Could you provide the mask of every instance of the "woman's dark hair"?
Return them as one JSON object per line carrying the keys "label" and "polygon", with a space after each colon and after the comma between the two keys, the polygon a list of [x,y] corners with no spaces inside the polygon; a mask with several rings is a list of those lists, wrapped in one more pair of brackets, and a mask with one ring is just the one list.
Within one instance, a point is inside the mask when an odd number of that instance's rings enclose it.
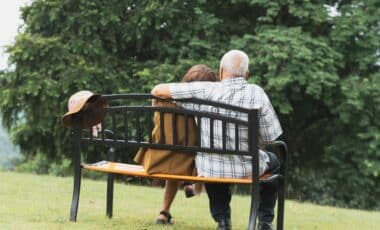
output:
{"label": "woman's dark hair", "polygon": [[214,82],[217,81],[217,78],[214,72],[207,66],[203,64],[200,64],[192,66],[188,71],[187,71],[182,80],[182,82],[204,81],[210,81]]}

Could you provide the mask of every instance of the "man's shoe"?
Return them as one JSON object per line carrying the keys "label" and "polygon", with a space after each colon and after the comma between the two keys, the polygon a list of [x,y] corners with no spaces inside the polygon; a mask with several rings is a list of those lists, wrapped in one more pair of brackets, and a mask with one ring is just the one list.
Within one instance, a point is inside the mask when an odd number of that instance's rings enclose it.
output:
{"label": "man's shoe", "polygon": [[219,221],[218,222],[217,230],[231,230],[231,220],[229,219],[222,219]]}
{"label": "man's shoe", "polygon": [[273,227],[271,223],[259,223],[258,228],[258,230],[273,230]]}

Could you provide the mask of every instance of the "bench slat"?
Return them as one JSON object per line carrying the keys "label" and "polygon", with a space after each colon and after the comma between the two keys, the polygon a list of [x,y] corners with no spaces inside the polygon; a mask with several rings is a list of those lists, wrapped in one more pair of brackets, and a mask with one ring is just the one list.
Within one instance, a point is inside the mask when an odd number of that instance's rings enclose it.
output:
{"label": "bench slat", "polygon": [[[147,174],[144,170],[142,166],[138,165],[129,164],[114,162],[105,161],[101,161],[93,164],[81,164],[84,169],[103,172],[120,174],[138,177],[142,177],[167,180],[166,179],[172,180],[176,180],[197,182],[220,183],[247,184],[252,184],[252,179],[226,178],[204,177],[190,176],[163,174],[159,173],[155,174]],[[260,180],[264,180],[270,177],[270,174],[265,174],[260,177]]]}

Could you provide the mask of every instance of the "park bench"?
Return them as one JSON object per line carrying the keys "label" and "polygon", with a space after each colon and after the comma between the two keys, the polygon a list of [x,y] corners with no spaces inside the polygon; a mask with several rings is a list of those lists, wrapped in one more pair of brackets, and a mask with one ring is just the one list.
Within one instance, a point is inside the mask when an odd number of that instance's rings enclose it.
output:
{"label": "park bench", "polygon": [[[285,143],[281,141],[276,141],[268,145],[279,156],[282,163],[280,174],[271,175],[266,174],[259,177],[258,142],[258,109],[241,108],[236,106],[196,99],[177,100],[176,103],[191,103],[195,106],[211,106],[213,112],[201,112],[201,110],[188,110],[180,107],[172,108],[151,106],[153,97],[149,94],[113,94],[100,96],[99,100],[107,101],[108,106],[101,108],[83,109],[74,115],[72,119],[73,129],[72,137],[73,149],[74,185],[70,216],[70,221],[76,221],[79,201],[82,169],[97,171],[108,173],[106,203],[106,215],[111,218],[113,214],[113,187],[115,173],[133,177],[141,177],[154,179],[209,182],[216,183],[246,184],[251,186],[251,202],[248,229],[255,229],[259,203],[259,183],[272,183],[277,180],[279,184],[279,189],[277,207],[277,229],[283,229],[286,168],[286,161],[287,149]],[[174,150],[179,150],[186,153],[203,152],[252,156],[252,176],[248,178],[218,178],[174,175],[166,174],[147,174],[141,166],[119,161],[117,155],[124,154],[135,154],[131,151],[141,147]],[[210,127],[210,134],[212,138],[215,127],[222,127],[222,146],[215,146],[211,137],[209,146],[200,146],[199,132],[197,146],[189,146],[186,141],[184,145],[178,145],[176,138],[177,131],[175,119],[179,115],[195,118],[199,127],[202,119],[209,119]],[[94,163],[81,163],[81,153],[85,146],[97,146],[108,150],[107,159],[101,159]],[[164,116],[167,112],[172,114],[173,136],[173,144],[164,144]],[[239,137],[244,132],[248,133],[248,148],[240,148],[237,137],[232,150],[226,146],[226,139],[232,135]],[[161,130],[159,143],[152,142],[151,132],[153,128],[153,116],[154,112],[160,113]],[[93,114],[104,114],[101,124],[101,129],[98,136],[92,135]],[[236,119],[232,114],[243,113],[242,119]],[[185,130],[185,140],[188,140],[187,133],[187,124]],[[225,113],[217,113],[221,110]],[[217,122],[220,126],[215,126]],[[221,114],[229,114],[229,116]]]}

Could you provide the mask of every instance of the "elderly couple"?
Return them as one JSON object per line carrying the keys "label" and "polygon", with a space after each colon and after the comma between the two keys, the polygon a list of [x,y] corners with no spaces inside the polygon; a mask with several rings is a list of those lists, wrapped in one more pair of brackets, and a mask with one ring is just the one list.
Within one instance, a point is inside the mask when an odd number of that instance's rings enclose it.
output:
{"label": "elderly couple", "polygon": [[[219,82],[211,69],[204,65],[197,65],[190,68],[184,77],[182,83],[159,84],[152,89],[151,94],[164,99],[199,98],[226,103],[248,108],[259,108],[259,128],[260,142],[264,144],[276,140],[282,133],[281,126],[269,99],[262,88],[254,84],[247,84],[249,59],[246,53],[239,50],[231,50],[221,58],[219,72]],[[244,156],[212,154],[199,152],[192,156],[188,154],[172,153],[163,150],[141,149],[135,157],[135,161],[143,165],[147,173],[162,172],[185,175],[194,175],[196,170],[197,176],[242,178],[252,175],[251,161]],[[231,196],[231,184],[222,184],[204,183],[209,200],[210,211],[213,218],[217,223],[217,229],[231,229],[231,210],[230,206]],[[274,207],[276,202],[277,188],[276,184],[260,184],[259,229],[272,229],[272,223],[274,216]],[[166,181],[162,211],[155,222],[159,224],[171,224],[170,206],[178,190],[179,182],[175,181]],[[280,163],[276,156],[272,153],[259,150],[260,174],[267,172],[272,173],[279,173]],[[201,144],[209,142],[209,126],[201,125]],[[177,120],[178,131],[187,121],[191,129],[196,130],[196,125],[193,119],[186,121],[182,116],[182,121]],[[152,138],[158,140],[159,130],[159,114],[154,116],[155,126]],[[184,133],[179,130],[177,138],[179,142],[184,139]],[[241,146],[246,146],[247,137],[240,137]],[[196,140],[196,132],[191,132],[189,142]],[[189,192],[189,185],[184,185],[185,192]],[[172,104],[160,104],[160,106],[176,106]],[[170,143],[171,137],[165,137]],[[171,135],[171,131],[165,132]],[[166,117],[163,119],[172,119]]]}

